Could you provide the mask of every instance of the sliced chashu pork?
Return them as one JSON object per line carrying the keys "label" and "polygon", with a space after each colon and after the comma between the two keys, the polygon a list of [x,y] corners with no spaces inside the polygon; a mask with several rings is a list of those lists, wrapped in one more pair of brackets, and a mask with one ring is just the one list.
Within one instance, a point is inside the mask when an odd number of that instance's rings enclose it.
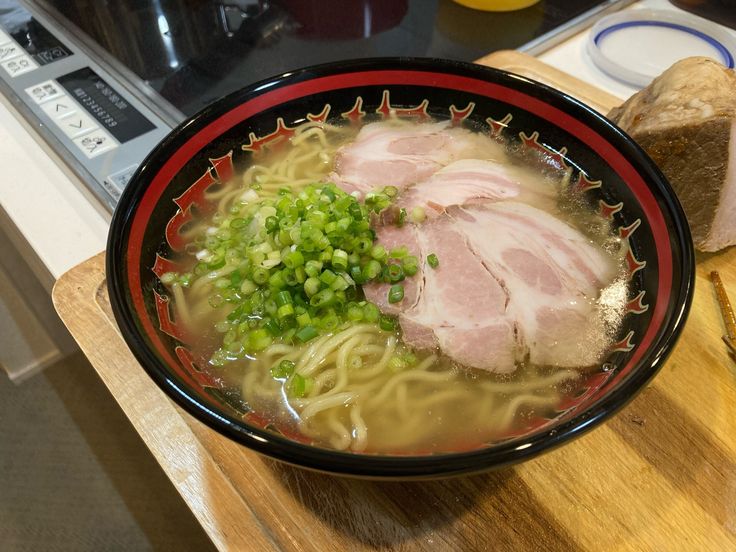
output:
{"label": "sliced chashu pork", "polygon": [[501,145],[480,133],[475,133],[463,128],[451,126],[448,122],[409,124],[398,121],[388,121],[368,124],[362,127],[354,141],[341,148],[336,155],[335,170],[331,176],[331,180],[348,192],[356,191],[364,193],[391,185],[401,190],[427,178],[443,167],[459,159],[472,158],[505,160],[505,154]]}
{"label": "sliced chashu pork", "polygon": [[670,181],[685,211],[696,247],[704,251],[715,251],[736,243],[736,73],[714,61],[703,57],[692,57],[677,62],[644,89],[633,96],[621,106],[612,110],[608,116],[642,146]]}
{"label": "sliced chashu pork", "polygon": [[440,213],[450,206],[510,200],[525,202],[542,207],[553,208],[556,200],[556,191],[553,185],[539,173],[524,167],[487,159],[462,159],[445,166],[426,179],[410,187],[406,188],[384,216],[384,221],[389,222],[395,219],[398,210],[404,208],[408,212],[416,207],[422,208],[428,216]]}
{"label": "sliced chashu pork", "polygon": [[[391,304],[387,299],[389,284],[370,284],[363,287],[367,298],[377,304],[384,313],[398,315],[405,343],[416,350],[439,349],[458,363],[467,366],[502,373],[514,371],[518,345],[515,340],[514,320],[506,314],[508,299],[507,293],[468,246],[466,235],[456,229],[453,219],[445,213],[421,225],[385,226],[378,229],[379,242],[388,247],[403,244],[420,259],[420,273],[404,281],[405,294],[402,302]],[[436,269],[426,267],[426,255],[435,253],[442,260]]]}
{"label": "sliced chashu pork", "polygon": [[597,311],[595,303],[602,288],[612,282],[617,272],[617,267],[610,255],[597,246],[576,229],[547,212],[522,203],[505,202],[466,208],[453,208],[449,212],[454,219],[456,228],[467,236],[470,247],[490,273],[494,275],[509,295],[507,314],[516,322],[520,340],[533,364],[573,367],[591,365],[597,362],[608,342],[604,321]]}
{"label": "sliced chashu pork", "polygon": [[[387,284],[364,285],[365,296],[387,313],[398,314],[405,343],[417,349],[439,348],[445,354],[462,365],[501,373],[513,371],[517,362],[527,357],[534,363],[561,366],[586,366],[597,362],[607,344],[605,339],[585,339],[605,332],[605,326],[593,307],[599,290],[613,279],[617,269],[609,256],[572,227],[542,210],[515,201],[453,208],[419,225],[377,227],[379,241],[392,246],[401,242],[420,258],[421,273],[406,281],[405,299],[393,306],[387,302]],[[441,262],[435,270],[426,265],[426,255],[436,253]]]}

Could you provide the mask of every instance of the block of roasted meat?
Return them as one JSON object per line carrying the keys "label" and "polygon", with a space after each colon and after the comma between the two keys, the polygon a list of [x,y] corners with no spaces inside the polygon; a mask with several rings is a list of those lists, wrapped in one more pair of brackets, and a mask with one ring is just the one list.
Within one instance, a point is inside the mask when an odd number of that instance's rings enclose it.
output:
{"label": "block of roasted meat", "polygon": [[607,115],[644,148],[672,184],[688,218],[695,246],[702,251],[715,251],[736,243],[736,73],[705,57],[692,57],[677,62],[646,87]]}

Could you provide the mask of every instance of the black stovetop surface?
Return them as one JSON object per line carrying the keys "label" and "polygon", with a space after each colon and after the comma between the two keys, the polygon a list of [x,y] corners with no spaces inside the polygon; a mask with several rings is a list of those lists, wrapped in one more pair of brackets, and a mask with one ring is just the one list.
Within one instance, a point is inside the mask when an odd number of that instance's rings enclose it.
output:
{"label": "black stovetop surface", "polygon": [[46,0],[50,5],[146,82],[183,113],[192,114],[221,96],[264,78],[308,65],[342,59],[381,56],[427,56],[471,61],[495,50],[519,47],[603,2],[599,0],[543,0],[530,8],[508,13],[483,12],[463,7],[450,0],[118,0]]}

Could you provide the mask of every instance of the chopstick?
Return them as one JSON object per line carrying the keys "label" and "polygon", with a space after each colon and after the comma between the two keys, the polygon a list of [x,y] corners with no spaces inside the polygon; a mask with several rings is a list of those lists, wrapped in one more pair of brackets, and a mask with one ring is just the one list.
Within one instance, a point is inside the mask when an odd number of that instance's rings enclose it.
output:
{"label": "chopstick", "polygon": [[715,289],[719,306],[724,322],[726,331],[726,335],[722,336],[724,342],[735,356],[736,354],[736,318],[724,286],[719,274],[717,271],[712,271],[710,274],[713,285]]}

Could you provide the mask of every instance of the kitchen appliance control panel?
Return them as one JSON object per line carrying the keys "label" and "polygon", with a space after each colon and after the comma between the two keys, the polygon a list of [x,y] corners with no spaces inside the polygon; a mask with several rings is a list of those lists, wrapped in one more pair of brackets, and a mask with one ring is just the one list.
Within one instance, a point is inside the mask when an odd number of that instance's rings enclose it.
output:
{"label": "kitchen appliance control panel", "polygon": [[25,8],[19,6],[8,12],[0,10],[0,88],[15,100],[15,106],[74,171],[108,210],[113,210],[122,191],[145,156],[172,128],[128,91],[125,87],[82,51],[49,30]]}

